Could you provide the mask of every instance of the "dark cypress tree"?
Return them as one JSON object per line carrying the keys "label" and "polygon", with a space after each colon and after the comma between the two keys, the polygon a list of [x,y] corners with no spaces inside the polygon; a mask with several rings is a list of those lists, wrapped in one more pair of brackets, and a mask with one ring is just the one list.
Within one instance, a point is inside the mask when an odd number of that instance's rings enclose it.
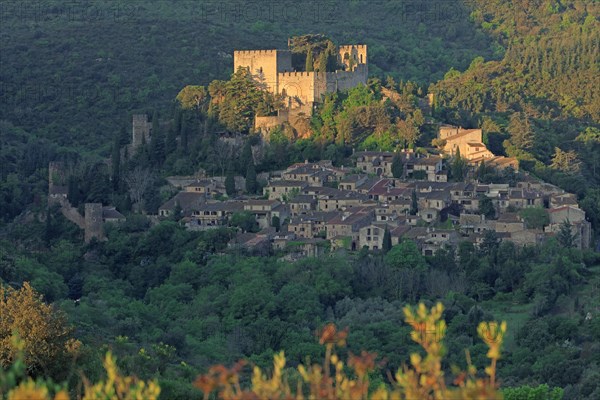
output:
{"label": "dark cypress tree", "polygon": [[248,167],[253,161],[252,149],[250,141],[246,141],[242,150],[242,152],[239,161],[240,161],[240,165],[239,172],[243,174],[243,173],[247,172]]}
{"label": "dark cypress tree", "polygon": [[227,195],[230,197],[234,196],[236,193],[235,182],[235,178],[233,169],[230,165],[227,171],[225,181],[225,187]]}
{"label": "dark cypress tree", "polygon": [[383,238],[382,249],[384,254],[388,252],[392,247],[391,234],[387,226],[386,226]]}
{"label": "dark cypress tree", "polygon": [[314,70],[314,64],[313,53],[311,48],[310,47],[307,51],[307,54],[305,68],[306,72],[313,72]]}
{"label": "dark cypress tree", "polygon": [[401,178],[403,175],[403,165],[401,156],[398,154],[396,154],[393,159],[391,169],[394,178]]}
{"label": "dark cypress tree", "polygon": [[118,192],[120,185],[120,166],[121,162],[120,147],[119,139],[116,137],[113,146],[111,158],[111,177],[113,189],[116,192]]}
{"label": "dark cypress tree", "polygon": [[154,111],[152,119],[152,126],[151,149],[151,159],[154,165],[161,165],[164,160],[165,154],[165,138],[163,133],[161,129],[160,129],[158,112]]}
{"label": "dark cypress tree", "polygon": [[416,215],[418,212],[418,203],[416,191],[414,189],[411,195],[411,201],[410,214],[412,215]]}
{"label": "dark cypress tree", "polygon": [[278,233],[280,230],[281,225],[280,218],[277,216],[273,216],[271,226],[275,228]]}
{"label": "dark cypress tree", "polygon": [[167,134],[165,144],[165,155],[169,155],[175,151],[176,151],[177,147],[177,136],[178,130],[173,126],[171,126]]}
{"label": "dark cypress tree", "polygon": [[187,153],[189,135],[190,127],[190,122],[188,118],[182,117],[180,136],[180,141],[181,149],[184,154]]}
{"label": "dark cypress tree", "polygon": [[254,164],[252,161],[248,166],[246,174],[246,190],[247,192],[252,194],[256,193],[258,185],[257,181],[257,177]]}

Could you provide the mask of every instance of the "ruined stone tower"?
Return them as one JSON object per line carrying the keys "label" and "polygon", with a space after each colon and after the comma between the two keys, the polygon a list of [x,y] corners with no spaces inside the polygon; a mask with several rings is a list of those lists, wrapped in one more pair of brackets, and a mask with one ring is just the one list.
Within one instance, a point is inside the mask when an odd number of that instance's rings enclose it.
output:
{"label": "ruined stone tower", "polygon": [[49,175],[49,188],[51,189],[57,186],[62,186],[66,185],[66,175],[64,169],[64,164],[58,161],[54,161],[49,163],[49,169],[48,167]]}
{"label": "ruined stone tower", "polygon": [[104,238],[103,225],[103,208],[101,203],[86,203],[85,206],[85,242],[88,243],[94,238],[101,240]]}
{"label": "ruined stone tower", "polygon": [[132,120],[132,146],[133,150],[137,149],[144,142],[149,143],[151,139],[151,130],[152,124],[148,120],[148,116],[145,114],[134,114]]}

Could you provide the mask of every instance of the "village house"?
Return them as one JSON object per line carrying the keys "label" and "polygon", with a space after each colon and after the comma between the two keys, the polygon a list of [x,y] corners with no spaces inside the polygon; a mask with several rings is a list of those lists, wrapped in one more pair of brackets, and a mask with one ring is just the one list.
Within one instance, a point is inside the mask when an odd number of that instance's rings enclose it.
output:
{"label": "village house", "polygon": [[359,234],[360,228],[370,224],[374,216],[373,210],[366,210],[358,210],[352,213],[348,212],[345,212],[338,216],[337,216],[326,222],[326,238],[331,241],[335,238],[348,238],[348,245],[350,250],[356,250],[359,244]]}
{"label": "village house", "polygon": [[249,200],[244,202],[244,211],[250,212],[251,214],[255,215],[256,220],[260,228],[263,229],[270,227],[274,217],[278,217],[281,222],[285,220],[289,215],[288,207],[276,200]]}
{"label": "village house", "polygon": [[362,248],[366,247],[370,250],[381,250],[383,247],[383,241],[385,230],[390,228],[384,223],[372,223],[365,226],[359,228],[359,239],[358,248],[362,249]]}
{"label": "village house", "polygon": [[306,214],[312,211],[315,211],[317,207],[317,201],[315,196],[307,195],[298,195],[288,202],[290,209],[290,213],[292,217],[294,217],[302,214]]}
{"label": "village house", "polygon": [[102,216],[103,222],[108,223],[120,223],[125,221],[126,217],[118,211],[117,212],[116,207],[112,206],[104,206],[102,209]]}
{"label": "village house", "polygon": [[368,199],[368,197],[351,191],[345,191],[337,190],[328,194],[322,194],[317,197],[318,205],[318,210],[323,211],[327,211],[344,210],[348,208],[357,207],[362,206],[364,202]]}
{"label": "village house", "polygon": [[203,204],[206,203],[206,194],[193,191],[181,191],[172,198],[159,207],[158,213],[160,217],[170,217],[176,209],[179,208],[183,216],[190,216],[194,211],[198,211]]}
{"label": "village house", "polygon": [[289,180],[271,180],[268,184],[263,190],[264,195],[268,196],[268,200],[275,200],[290,199],[294,196],[302,192],[303,189],[309,186],[307,182],[303,181]]}
{"label": "village house", "polygon": [[523,231],[525,228],[525,224],[521,218],[519,217],[517,213],[504,213],[499,215],[498,219],[495,222],[495,231],[499,233],[504,232],[510,233],[514,232]]}
{"label": "village house", "polygon": [[234,214],[244,210],[244,203],[240,201],[226,201],[224,202],[214,202],[206,203],[200,206],[199,209],[193,212],[192,217],[195,222],[195,226],[191,225],[192,228],[200,229],[213,228],[225,225],[229,218]]}
{"label": "village house", "polygon": [[227,247],[233,250],[240,250],[256,256],[266,256],[270,254],[272,248],[270,235],[265,233],[260,232],[258,233],[240,233],[230,240]]}
{"label": "village house", "polygon": [[441,229],[428,229],[424,239],[422,242],[421,250],[423,255],[427,256],[431,256],[441,249],[447,246],[450,247],[454,247],[458,244],[459,240],[459,235],[455,230]]}
{"label": "village house", "polygon": [[356,152],[353,156],[356,160],[356,165],[357,169],[366,174],[371,174],[383,177],[393,177],[391,166],[392,167],[393,160],[395,153],[389,152],[367,151],[363,151],[361,152]]}
{"label": "village house", "polygon": [[[402,199],[411,199],[412,190],[405,184],[398,183],[393,179],[381,179],[368,190],[367,194],[369,199],[382,202],[389,202]],[[396,187],[397,184],[402,186]]]}
{"label": "village house", "polygon": [[478,165],[482,162],[499,169],[511,167],[517,172],[519,167],[517,159],[494,155],[483,142],[482,129],[466,129],[459,127],[448,125],[441,125],[439,129],[438,138],[443,141],[443,149],[444,153],[454,156],[458,154],[472,165]]}
{"label": "village house", "polygon": [[287,261],[297,261],[309,257],[319,257],[325,254],[328,249],[327,240],[320,238],[312,238],[296,237],[292,232],[282,237],[277,235],[273,240],[273,245],[274,249],[284,251],[288,254],[283,259]]}
{"label": "village house", "polygon": [[443,161],[442,157],[436,156],[429,156],[425,157],[412,158],[405,163],[407,172],[410,172],[410,176],[414,177],[415,173],[419,171],[423,171],[427,181],[434,182],[447,182],[447,172],[443,170]]}
{"label": "village house", "polygon": [[420,209],[417,214],[422,220],[428,223],[431,223],[437,221],[439,216],[439,210],[438,210],[434,208],[426,208],[424,209]]}
{"label": "village house", "polygon": [[205,179],[203,180],[198,180],[189,184],[185,188],[185,192],[189,192],[202,194],[208,197],[213,196],[215,192],[217,186],[215,180],[211,179]]}
{"label": "village house", "polygon": [[316,211],[308,214],[303,214],[292,218],[288,224],[287,227],[288,232],[292,232],[301,237],[310,238],[320,236],[325,236],[326,225],[327,221],[342,213],[338,212],[326,212]]}
{"label": "village house", "polygon": [[345,190],[353,191],[357,191],[358,187],[367,181],[369,175],[362,175],[352,174],[346,176],[339,181],[338,189]]}
{"label": "village house", "polygon": [[580,249],[586,249],[590,247],[591,235],[591,223],[585,219],[585,212],[576,206],[568,205],[548,209],[550,224],[544,228],[545,232],[555,234],[560,231],[561,224],[567,221],[571,224],[571,229],[574,236],[575,246]]}

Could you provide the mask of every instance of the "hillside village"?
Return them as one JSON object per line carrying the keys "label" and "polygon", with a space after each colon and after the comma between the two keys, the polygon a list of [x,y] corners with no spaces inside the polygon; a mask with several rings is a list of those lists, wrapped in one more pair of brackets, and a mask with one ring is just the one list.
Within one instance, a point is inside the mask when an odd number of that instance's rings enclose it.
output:
{"label": "hillside village", "polygon": [[[513,184],[482,184],[472,177],[462,182],[447,182],[446,160],[438,155],[423,155],[408,151],[399,154],[403,167],[403,177],[393,178],[391,167],[396,154],[391,152],[354,152],[355,167],[334,167],[330,161],[296,163],[284,170],[270,173],[262,197],[241,196],[223,200],[225,193],[223,178],[178,181],[182,190],[159,208],[159,218],[172,218],[175,211],[181,213],[181,220],[189,229],[205,230],[227,225],[236,214],[245,213],[253,216],[261,231],[255,233],[241,232],[229,243],[233,247],[240,247],[257,254],[268,254],[273,251],[285,251],[292,257],[313,256],[342,248],[353,251],[363,249],[382,250],[385,230],[390,232],[392,245],[406,239],[414,240],[424,255],[432,255],[446,246],[454,246],[465,240],[480,245],[488,232],[493,231],[499,240],[509,240],[521,245],[539,244],[556,234],[564,222],[570,222],[576,248],[588,248],[590,243],[591,227],[577,203],[577,197],[549,184],[519,173],[520,179]],[[527,208],[543,209],[548,217],[543,226],[533,227],[519,212]],[[501,159],[494,165],[512,165],[510,159]],[[483,213],[484,203],[492,205],[492,211]],[[236,187],[243,187],[243,178],[238,177]],[[413,179],[418,175],[424,179]]]}
{"label": "hillside village", "polygon": [[[589,248],[592,228],[574,195],[519,171],[519,162],[514,158],[494,155],[484,144],[482,129],[471,129],[441,124],[435,142],[438,150],[389,152],[377,151],[354,151],[351,167],[336,167],[328,160],[292,164],[286,170],[262,173],[263,197],[245,193],[245,177],[235,177],[235,194],[226,195],[225,177],[169,177],[170,190],[180,191],[159,207],[157,219],[175,219],[191,230],[205,230],[232,225],[232,221],[244,217],[256,221],[257,229],[242,229],[229,245],[257,254],[268,254],[281,250],[291,259],[342,249],[353,251],[364,249],[376,251],[385,248],[384,237],[388,231],[393,246],[406,238],[415,241],[423,255],[433,255],[439,250],[466,240],[478,246],[485,240],[508,240],[520,245],[537,245],[558,233],[564,224],[570,225],[575,248]],[[349,45],[329,50],[339,70],[326,73],[323,60],[321,71],[292,71],[292,50],[246,50],[234,52],[234,70],[245,67],[253,79],[266,90],[282,97],[285,107],[275,116],[255,117],[254,129],[266,141],[270,130],[294,120],[291,116],[300,113],[310,114],[324,93],[351,88],[367,82],[367,50],[365,45]],[[121,222],[126,218],[113,207],[104,207],[100,204],[85,204],[85,217],[69,204],[66,187],[56,181],[66,181],[60,165],[50,165],[49,192],[51,202],[60,204],[63,215],[85,230],[85,240],[104,239],[101,222]],[[134,153],[145,143],[152,142],[152,125],[145,114],[133,115],[131,144],[121,150],[121,156]],[[509,171],[515,178],[509,183],[480,183],[475,169],[484,167],[498,171]],[[450,162],[458,158],[464,161],[466,170],[465,180],[449,182]],[[538,220],[532,222],[523,209],[536,208]],[[400,161],[402,174],[394,174],[394,162]]]}

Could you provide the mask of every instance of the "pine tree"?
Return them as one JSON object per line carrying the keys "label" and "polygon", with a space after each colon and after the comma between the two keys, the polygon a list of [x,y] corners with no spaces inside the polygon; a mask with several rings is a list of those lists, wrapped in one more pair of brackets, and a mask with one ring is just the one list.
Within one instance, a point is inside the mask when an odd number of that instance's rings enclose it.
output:
{"label": "pine tree", "polygon": [[559,230],[556,236],[558,241],[561,246],[566,248],[570,248],[574,247],[575,243],[576,236],[572,233],[572,225],[568,219],[565,219],[560,225]]}
{"label": "pine tree", "polygon": [[507,129],[511,137],[511,143],[520,149],[527,150],[531,149],[533,146],[535,141],[535,137],[528,118],[526,114],[522,113],[512,113]]}

